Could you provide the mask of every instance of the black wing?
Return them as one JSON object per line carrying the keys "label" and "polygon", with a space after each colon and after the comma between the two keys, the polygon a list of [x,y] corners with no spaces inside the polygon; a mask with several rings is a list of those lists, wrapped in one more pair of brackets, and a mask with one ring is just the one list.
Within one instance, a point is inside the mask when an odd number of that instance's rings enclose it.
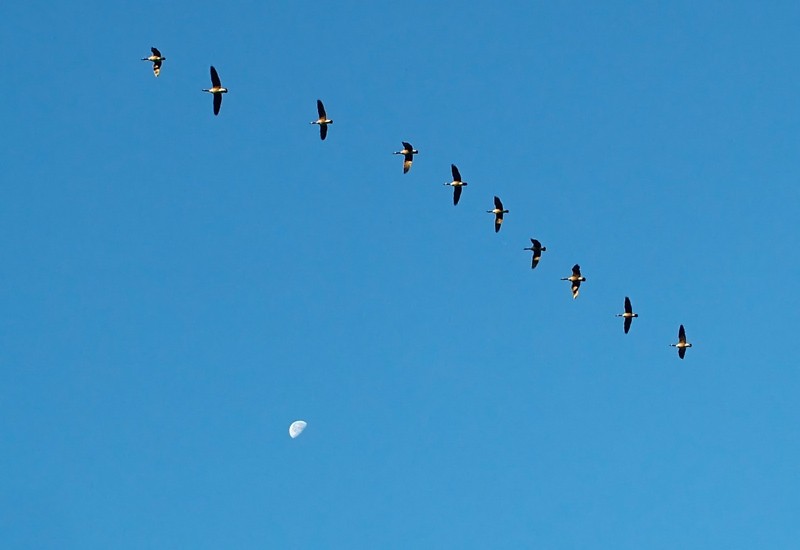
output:
{"label": "black wing", "polygon": [[157,61],[153,62],[153,70],[156,77],[159,75],[162,64],[162,62],[160,61]]}
{"label": "black wing", "polygon": [[162,57],[161,53],[160,52],[157,48],[153,47],[151,47],[151,51],[153,54],[154,55],[158,57]]}
{"label": "black wing", "polygon": [[212,84],[212,87],[221,87],[221,82],[217,72],[214,66],[210,66],[210,72]]}
{"label": "black wing", "polygon": [[572,271],[573,275],[577,277],[581,277],[580,266],[577,264],[575,264],[572,269]]}
{"label": "black wing", "polygon": [[452,174],[454,181],[456,181],[460,182],[461,180],[461,176],[459,171],[457,167],[453,164],[451,164],[451,168]]}
{"label": "black wing", "polygon": [[220,93],[217,93],[213,94],[213,102],[214,114],[218,116],[220,109],[222,101],[222,94]]}
{"label": "black wing", "polygon": [[457,205],[460,199],[462,191],[462,187],[460,186],[454,186],[454,205]]}
{"label": "black wing", "polygon": [[532,257],[532,264],[530,268],[535,269],[538,264],[541,257],[539,253],[538,255],[534,250]]}
{"label": "black wing", "polygon": [[532,238],[531,240],[532,244],[532,247],[534,251],[538,251],[542,250],[542,246],[540,242],[537,240]]}
{"label": "black wing", "polygon": [[321,140],[325,140],[328,132],[327,124],[320,124],[320,134]]}
{"label": "black wing", "polygon": [[319,116],[321,120],[326,120],[327,118],[324,106],[321,100],[317,100],[317,107]]}
{"label": "black wing", "polygon": [[579,281],[573,281],[571,287],[572,294],[574,299],[578,296],[581,282]]}
{"label": "black wing", "polygon": [[679,358],[682,359],[684,358],[686,350],[686,348],[682,347],[680,348],[678,348],[678,350]]}
{"label": "black wing", "polygon": [[495,230],[496,234],[500,230],[503,220],[503,213],[501,212],[496,214],[495,225]]}
{"label": "black wing", "polygon": [[632,323],[632,317],[626,317],[624,320],[624,334],[628,334],[630,328]]}
{"label": "black wing", "polygon": [[684,326],[680,324],[679,333],[679,342],[684,343],[686,342],[686,338]]}
{"label": "black wing", "polygon": [[[502,211],[503,210],[503,206],[501,200],[497,197],[495,195],[494,199],[494,203],[496,208]],[[502,219],[502,214],[500,214],[500,219]]]}
{"label": "black wing", "polygon": [[410,153],[413,149],[413,147],[410,143],[406,142],[402,142],[404,149]]}
{"label": "black wing", "polygon": [[625,313],[632,313],[632,306],[629,298],[625,296],[624,309]]}
{"label": "black wing", "polygon": [[413,160],[413,154],[409,153],[405,155],[404,156],[403,171],[404,175],[406,173],[410,170]]}

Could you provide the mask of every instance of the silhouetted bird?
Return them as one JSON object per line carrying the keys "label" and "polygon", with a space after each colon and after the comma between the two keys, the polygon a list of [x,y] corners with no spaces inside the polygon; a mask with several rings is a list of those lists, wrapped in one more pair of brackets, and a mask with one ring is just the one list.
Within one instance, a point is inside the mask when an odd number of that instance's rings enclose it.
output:
{"label": "silhouetted bird", "polygon": [[319,117],[319,119],[310,123],[311,124],[318,124],[320,127],[320,134],[321,140],[325,140],[327,135],[327,125],[333,123],[333,120],[328,119],[325,110],[324,106],[321,100],[317,100],[317,106]]}
{"label": "silhouetted bird", "polygon": [[681,359],[683,359],[685,355],[686,348],[692,347],[692,344],[687,342],[684,327],[683,325],[680,325],[678,338],[679,338],[678,344],[670,344],[671,347],[676,347],[678,350],[678,354]]}
{"label": "silhouetted bird", "polygon": [[454,195],[453,197],[454,205],[457,205],[460,199],[462,191],[462,186],[469,185],[461,180],[461,176],[459,172],[457,167],[453,164],[451,164],[451,169],[453,178],[453,182],[446,183],[443,185],[449,186],[453,186],[454,190]]}
{"label": "silhouetted bird", "polygon": [[405,174],[410,170],[413,160],[413,156],[419,152],[414,149],[410,143],[406,142],[402,142],[404,148],[400,151],[392,153],[397,154],[404,155],[403,172]]}
{"label": "silhouetted bird", "polygon": [[625,296],[624,307],[624,313],[615,315],[618,317],[624,317],[624,333],[627,334],[631,326],[633,318],[638,317],[638,314],[633,313],[631,303],[629,298]]}
{"label": "silhouetted bird", "polygon": [[531,238],[532,247],[523,248],[526,250],[531,250],[533,254],[532,259],[532,264],[530,268],[535,269],[541,257],[541,253],[547,249],[541,245],[541,244],[538,240]]}
{"label": "silhouetted bird", "polygon": [[142,58],[143,61],[149,61],[153,63],[153,71],[155,76],[158,77],[159,76],[162,63],[166,58],[162,56],[159,50],[155,47],[151,47],[152,55],[146,58]]}
{"label": "silhouetted bird", "polygon": [[586,278],[581,275],[580,266],[577,264],[575,264],[572,269],[572,275],[567,278],[562,278],[561,280],[569,281],[572,283],[571,287],[573,299],[577,299],[581,282],[586,282]]}
{"label": "silhouetted bird", "polygon": [[218,116],[222,101],[222,94],[227,93],[227,89],[222,87],[219,77],[215,68],[211,65],[210,70],[212,85],[211,89],[205,89],[201,91],[212,93],[213,97],[213,104],[214,114]]}
{"label": "silhouetted bird", "polygon": [[495,208],[492,210],[486,212],[495,214],[495,232],[499,232],[501,226],[503,222],[503,214],[510,212],[504,209],[501,200],[495,195],[494,200]]}

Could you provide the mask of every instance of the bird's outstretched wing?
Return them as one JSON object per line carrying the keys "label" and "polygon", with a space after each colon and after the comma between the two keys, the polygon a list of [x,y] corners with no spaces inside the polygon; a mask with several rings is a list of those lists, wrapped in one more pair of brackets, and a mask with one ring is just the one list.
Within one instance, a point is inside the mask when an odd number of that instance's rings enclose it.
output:
{"label": "bird's outstretched wing", "polygon": [[503,222],[503,215],[502,211],[496,214],[495,223],[495,233],[499,232],[500,229]]}
{"label": "bird's outstretched wing", "polygon": [[577,264],[575,264],[572,269],[573,276],[580,277],[581,277],[581,273],[580,266]]}
{"label": "bird's outstretched wing", "polygon": [[321,140],[325,140],[328,132],[327,124],[320,124],[320,134]]}
{"label": "bird's outstretched wing", "polygon": [[326,120],[327,118],[324,106],[321,100],[317,100],[317,107],[320,120]]}
{"label": "bird's outstretched wing", "polygon": [[151,47],[151,51],[153,54],[154,55],[158,57],[162,57],[161,53],[160,52],[157,48],[153,47]]}
{"label": "bird's outstretched wing", "polygon": [[683,325],[680,325],[679,332],[679,342],[681,343],[685,343],[686,341],[686,337],[685,330]]}
{"label": "bird's outstretched wing", "polygon": [[213,95],[213,103],[214,115],[218,115],[221,107],[222,99],[222,94],[220,93],[216,93],[214,94]]}
{"label": "bird's outstretched wing", "polygon": [[[496,195],[494,198],[494,203],[496,208],[502,211],[504,209],[501,201]],[[500,215],[500,216],[502,220],[502,215]]]}
{"label": "bird's outstretched wing", "polygon": [[217,72],[214,66],[210,66],[210,72],[212,84],[212,87],[221,87],[221,82]]}
{"label": "bird's outstretched wing", "polygon": [[624,334],[628,334],[630,328],[632,323],[632,317],[626,317],[624,320]]}
{"label": "bird's outstretched wing", "polygon": [[457,205],[460,199],[462,191],[462,187],[460,186],[453,186],[454,188],[454,205]]}
{"label": "bird's outstretched wing", "polygon": [[404,174],[408,172],[410,169],[412,165],[413,160],[413,156],[410,152],[404,156],[403,171]]}
{"label": "bird's outstretched wing", "polygon": [[680,359],[683,359],[685,355],[686,349],[687,348],[682,347],[680,348],[678,348],[678,354]]}
{"label": "bird's outstretched wing", "polygon": [[629,297],[625,297],[624,305],[624,309],[625,313],[632,313],[632,306]]}
{"label": "bird's outstretched wing", "polygon": [[155,76],[158,77],[160,73],[161,65],[162,67],[162,63],[160,60],[158,61],[153,62],[153,71]]}
{"label": "bird's outstretched wing", "polygon": [[453,181],[456,181],[460,182],[461,180],[461,176],[459,171],[457,167],[453,164],[451,164],[451,168],[453,179]]}
{"label": "bird's outstretched wing", "polygon": [[410,143],[406,142],[402,142],[404,149],[410,153],[413,149],[413,147]]}

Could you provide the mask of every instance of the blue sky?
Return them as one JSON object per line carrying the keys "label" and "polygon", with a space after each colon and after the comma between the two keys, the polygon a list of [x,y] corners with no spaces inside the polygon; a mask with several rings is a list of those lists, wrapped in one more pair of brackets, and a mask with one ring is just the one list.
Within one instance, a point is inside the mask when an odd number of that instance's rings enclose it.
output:
{"label": "blue sky", "polygon": [[[799,322],[792,275],[798,270],[800,72],[797,3],[689,2],[430,3],[88,2],[30,2],[0,7],[0,43],[6,53],[2,145],[0,332],[0,544],[4,548],[329,548],[797,548],[800,385],[795,346]],[[214,64],[228,92],[219,117],[213,117],[208,66]],[[335,122],[323,143],[312,125],[319,97]],[[456,208],[448,186],[453,162],[469,184]],[[627,295],[640,315],[627,336],[617,318]],[[587,279],[574,302],[564,278],[579,262]],[[488,213],[496,194],[510,211],[498,235]],[[158,80],[142,58],[153,45],[167,57]],[[681,322],[694,346],[680,362],[673,347]],[[402,175],[401,140],[420,149],[411,172]],[[548,247],[536,271],[530,270],[529,237]],[[287,426],[300,418],[308,429],[292,441]]]}

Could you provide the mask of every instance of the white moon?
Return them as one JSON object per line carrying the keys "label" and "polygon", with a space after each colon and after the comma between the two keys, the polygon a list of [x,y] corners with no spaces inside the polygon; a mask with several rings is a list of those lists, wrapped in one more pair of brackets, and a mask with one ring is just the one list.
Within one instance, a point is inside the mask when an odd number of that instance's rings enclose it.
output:
{"label": "white moon", "polygon": [[292,423],[289,428],[289,434],[291,438],[295,438],[303,432],[307,425],[307,423],[301,420],[299,420]]}

